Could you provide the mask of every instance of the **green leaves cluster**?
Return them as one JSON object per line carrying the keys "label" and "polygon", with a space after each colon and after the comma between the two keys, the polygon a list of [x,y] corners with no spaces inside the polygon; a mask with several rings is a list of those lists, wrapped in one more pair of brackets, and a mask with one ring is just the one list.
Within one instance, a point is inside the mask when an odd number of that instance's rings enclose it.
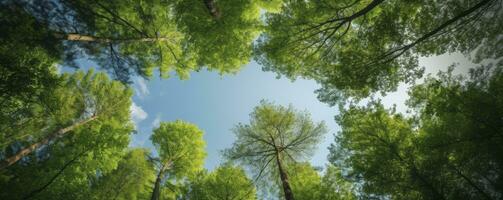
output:
{"label": "green leaves cluster", "polygon": [[[2,198],[9,199],[31,198],[44,199],[54,196],[59,196],[63,198],[79,198],[87,191],[89,182],[96,178],[101,174],[108,173],[116,168],[128,145],[130,134],[134,131],[129,119],[129,110],[131,102],[132,91],[119,82],[109,80],[105,74],[89,72],[77,72],[71,75],[65,74],[60,76],[61,81],[56,88],[46,91],[44,98],[36,102],[24,102],[32,108],[32,115],[24,116],[19,120],[17,125],[11,126],[7,124],[1,124],[7,128],[2,130],[2,158],[21,157],[2,170]],[[17,116],[13,114],[5,116],[12,118]],[[27,154],[18,154],[23,151],[27,151]]]}
{"label": "green leaves cluster", "polygon": [[197,126],[183,121],[177,121],[170,123],[166,123],[164,122],[160,124],[159,128],[155,129],[151,137],[152,142],[159,154],[160,161],[166,164],[170,172],[169,175],[174,178],[180,178],[187,174],[193,174],[202,169],[204,159],[206,156],[205,147],[205,143],[202,137],[203,133]]}
{"label": "green leaves cluster", "polygon": [[332,165],[327,165],[323,176],[321,176],[319,171],[311,166],[309,163],[298,163],[289,167],[289,170],[292,175],[291,180],[292,188],[295,195],[295,199],[304,200],[318,199],[331,200],[353,200],[358,198],[355,195],[352,183],[344,179],[340,170]]}
{"label": "green leaves cluster", "polygon": [[500,1],[484,0],[466,1],[462,0],[434,1],[387,1],[381,0],[349,1],[313,1],[295,0],[284,2],[281,12],[265,14],[266,28],[256,47],[256,59],[268,71],[272,71],[290,78],[307,78],[316,80],[323,86],[318,92],[320,100],[334,105],[349,97],[362,98],[376,92],[386,92],[395,90],[399,83],[412,81],[420,77],[423,71],[418,65],[418,56],[429,56],[462,51],[467,56],[475,51],[474,62],[501,57],[501,49],[496,44],[501,44],[500,29],[502,22]]}
{"label": "green leaves cluster", "polygon": [[337,119],[343,128],[337,137],[336,142],[331,148],[331,162],[347,170],[355,182],[361,184],[361,191],[368,196],[389,196],[394,199],[497,199],[502,192],[500,188],[501,184],[501,124],[501,89],[502,79],[501,62],[494,66],[479,67],[471,71],[469,81],[448,72],[439,74],[439,78],[430,77],[422,84],[416,86],[411,90],[409,104],[415,111],[414,116],[407,117],[386,109],[377,101],[365,107],[352,106]]}
{"label": "green leaves cluster", "polygon": [[254,184],[246,175],[243,169],[233,166],[224,166],[219,167],[210,173],[201,172],[196,179],[189,184],[189,192],[186,196],[187,199],[222,200],[220,199],[233,200],[237,200],[241,199],[246,200],[252,200],[256,199],[255,193],[256,193]]}

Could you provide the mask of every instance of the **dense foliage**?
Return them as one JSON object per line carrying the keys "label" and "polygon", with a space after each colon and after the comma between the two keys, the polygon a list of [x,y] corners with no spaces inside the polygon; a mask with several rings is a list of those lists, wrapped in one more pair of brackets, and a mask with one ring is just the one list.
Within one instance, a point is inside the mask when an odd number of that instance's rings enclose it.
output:
{"label": "dense foliage", "polygon": [[415,112],[413,116],[405,116],[385,108],[377,101],[363,107],[353,105],[338,118],[343,130],[337,135],[336,144],[331,147],[331,162],[345,169],[354,181],[360,183],[362,192],[370,196],[389,196],[394,199],[499,199],[503,196],[502,183],[502,134],[503,127],[502,92],[503,84],[501,62],[495,68],[485,67],[472,69],[469,81],[448,72],[439,74],[439,78],[430,77],[423,83],[412,88],[409,104]]}
{"label": "dense foliage", "polygon": [[497,0],[449,0],[441,1],[419,0],[364,0],[360,1],[346,0],[339,1],[323,0],[311,1],[293,0],[284,2],[282,12],[266,14],[267,27],[257,46],[257,60],[269,71],[273,71],[291,78],[302,77],[315,79],[324,87],[318,91],[320,100],[334,104],[348,97],[364,97],[374,92],[385,92],[394,90],[401,81],[411,82],[422,75],[422,70],[418,65],[418,57],[444,54],[458,51],[468,55],[475,51],[472,61],[479,62],[486,59],[494,59],[502,56],[501,41],[501,29],[503,22],[502,2]]}
{"label": "dense foliage", "polygon": [[[408,199],[503,199],[503,0],[497,0],[169,0],[2,0],[0,4],[0,199],[151,200],[236,200],[271,199],[302,200]],[[248,123],[239,123],[232,129],[236,138],[233,145],[223,151],[224,163],[212,170],[204,169],[206,143],[201,129],[197,125],[181,120],[160,123],[150,134],[151,149],[133,147],[130,141],[136,129],[131,118],[133,91],[129,84],[136,75],[147,79],[157,74],[164,78],[174,75],[186,80],[193,72],[208,70],[223,74],[236,73],[254,58],[264,69],[292,79],[303,78],[316,81],[321,87],[317,92],[319,100],[330,105],[340,105],[335,117],[340,128],[330,149],[326,167],[313,166],[307,162],[328,131],[323,122],[314,122],[308,112],[262,100],[253,110]],[[444,72],[422,78],[424,69],[419,64],[420,57],[461,53],[477,66],[464,75],[454,74],[455,64]],[[386,106],[374,94],[392,92],[402,83],[410,84],[407,114]],[[96,64],[103,73],[82,65],[84,60]]]}

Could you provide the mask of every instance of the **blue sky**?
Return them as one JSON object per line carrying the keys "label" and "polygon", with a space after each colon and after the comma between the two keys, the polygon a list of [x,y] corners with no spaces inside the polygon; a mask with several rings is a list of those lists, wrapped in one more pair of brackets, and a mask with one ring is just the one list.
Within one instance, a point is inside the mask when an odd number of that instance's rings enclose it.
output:
{"label": "blue sky", "polygon": [[[222,76],[215,72],[202,71],[192,73],[189,80],[180,80],[175,77],[168,79],[160,79],[155,75],[149,81],[135,76],[133,86],[135,93],[133,100],[131,117],[136,126],[138,134],[133,135],[130,146],[152,148],[149,137],[155,127],[162,121],[184,120],[195,124],[205,132],[206,148],[208,155],[204,166],[211,170],[218,166],[222,160],[220,151],[231,146],[235,138],[231,130],[236,123],[249,123],[249,115],[255,106],[263,99],[282,105],[291,105],[300,110],[306,110],[311,113],[313,121],[325,121],[329,131],[322,142],[318,146],[314,155],[310,160],[314,166],[323,166],[327,163],[328,147],[333,141],[333,135],[340,130],[334,120],[334,116],[338,114],[336,109],[318,101],[314,92],[319,86],[312,80],[298,80],[294,81],[284,78],[277,79],[276,74],[262,71],[260,66],[255,63],[251,63],[242,68],[239,73]],[[445,71],[447,67],[455,62],[461,64],[456,68],[455,73],[466,74],[469,67],[475,66],[460,54],[451,54],[420,59],[420,66],[425,67],[427,73],[435,74],[440,70]],[[407,111],[404,102],[407,98],[407,90],[411,85],[401,84],[397,91],[382,97],[383,103],[389,107],[396,105],[397,111],[402,112]],[[97,65],[90,62],[82,60],[79,64],[83,70]],[[68,68],[62,71],[73,71]]]}
{"label": "blue sky", "polygon": [[297,80],[293,82],[285,78],[277,79],[274,73],[262,71],[259,65],[252,63],[242,68],[240,72],[234,75],[226,75],[222,76],[215,72],[204,71],[192,73],[190,80],[180,80],[176,78],[162,79],[155,77],[148,81],[136,77],[134,82],[135,93],[132,117],[137,125],[138,134],[134,135],[131,146],[153,147],[148,139],[153,129],[161,121],[170,121],[181,119],[198,125],[205,133],[204,139],[206,140],[208,156],[206,160],[205,168],[214,169],[222,161],[220,151],[231,146],[234,140],[234,136],[231,130],[236,123],[249,123],[249,114],[262,98],[282,105],[293,105],[296,109],[309,111],[314,121],[325,121],[329,132],[311,160],[313,164],[323,166],[326,161],[326,157],[328,153],[327,147],[333,140],[333,135],[338,129],[333,117],[337,113],[336,108],[330,107],[318,101],[314,92],[318,87],[314,81],[306,80]]}

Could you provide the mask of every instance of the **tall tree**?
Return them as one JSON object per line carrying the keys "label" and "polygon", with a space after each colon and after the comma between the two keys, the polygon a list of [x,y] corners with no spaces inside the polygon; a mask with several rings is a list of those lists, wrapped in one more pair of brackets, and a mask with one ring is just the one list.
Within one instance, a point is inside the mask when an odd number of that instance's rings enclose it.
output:
{"label": "tall tree", "polygon": [[261,29],[260,11],[264,9],[273,10],[279,6],[281,1],[277,0],[270,1],[266,0],[254,1],[249,0],[231,1],[196,0],[186,1],[168,1],[156,0],[140,1],[136,0],[127,2],[115,0],[111,1],[83,0],[72,1],[64,0],[56,0],[52,1],[40,0],[31,1],[25,0],[18,1],[8,0],[3,4],[13,7],[20,7],[33,16],[41,23],[46,25],[53,38],[65,45],[64,57],[67,64],[77,65],[73,62],[79,57],[90,58],[113,73],[115,77],[123,81],[128,82],[131,75],[135,73],[145,77],[153,76],[153,70],[158,69],[161,77],[168,77],[173,70],[182,79],[188,78],[191,71],[198,71],[204,68],[217,71],[222,74],[237,72],[241,66],[249,62],[252,51],[252,42],[258,35]]}
{"label": "tall tree", "polygon": [[308,113],[296,111],[291,107],[286,107],[275,105],[266,101],[262,101],[260,105],[256,107],[250,115],[250,124],[237,124],[233,131],[237,138],[232,148],[226,150],[225,155],[228,159],[237,161],[247,166],[255,172],[259,178],[264,172],[273,180],[278,179],[272,174],[279,174],[279,178],[284,195],[287,200],[293,200],[294,196],[289,181],[289,176],[287,170],[289,164],[305,158],[309,155],[326,132],[325,126],[323,122],[318,123],[312,122]]}
{"label": "tall tree", "polygon": [[451,71],[439,74],[439,78],[429,77],[424,83],[414,87],[410,92],[411,98],[408,102],[415,113],[410,117],[405,117],[392,110],[386,109],[379,103],[374,102],[366,107],[352,106],[338,118],[342,130],[337,137],[336,142],[331,148],[331,162],[348,171],[354,181],[362,185],[362,195],[383,197],[388,196],[395,199],[499,199],[502,194],[501,160],[502,124],[501,96],[502,72],[503,62],[498,62],[495,67],[491,65],[471,70],[469,80],[452,75]]}
{"label": "tall tree", "polygon": [[[62,76],[63,81],[54,92],[45,102],[50,103],[51,107],[44,109],[58,108],[55,110],[50,110],[52,116],[42,116],[43,128],[39,130],[31,130],[27,133],[6,133],[11,136],[10,140],[2,141],[9,145],[8,148],[12,153],[7,153],[1,162],[0,169],[8,167],[14,164],[26,156],[55,141],[70,134],[75,133],[77,129],[90,128],[93,123],[98,126],[115,126],[131,131],[131,125],[129,122],[129,110],[131,103],[131,99],[132,91],[119,82],[109,80],[105,74],[101,73],[96,74],[91,70],[85,74],[80,71],[70,75],[66,74]],[[17,142],[23,142],[20,146]]]}
{"label": "tall tree", "polygon": [[256,200],[256,191],[253,183],[246,175],[242,168],[231,166],[220,166],[210,173],[201,173],[195,180],[190,183],[190,188],[188,193],[186,199],[194,199],[217,200]]}
{"label": "tall tree", "polygon": [[428,0],[422,1],[372,0],[356,1],[352,0],[334,1],[325,0],[315,1],[294,0],[284,2],[281,12],[266,14],[267,27],[257,46],[256,59],[264,65],[264,69],[292,78],[300,77],[314,79],[322,84],[322,88],[318,92],[320,100],[334,104],[347,97],[366,97],[371,93],[393,91],[401,81],[409,82],[421,76],[423,71],[418,65],[418,57],[444,54],[458,51],[467,55],[476,52],[473,61],[498,58],[502,57],[501,44],[500,29],[503,23],[501,0],[456,0],[438,1]]}
{"label": "tall tree", "polygon": [[185,177],[193,175],[202,169],[205,156],[206,158],[205,147],[205,143],[203,139],[203,132],[195,125],[182,121],[178,120],[173,122],[162,122],[158,128],[154,130],[151,139],[159,155],[159,164],[156,178],[151,198],[153,200],[158,200],[160,196],[161,188],[167,182],[178,180],[180,181]]}
{"label": "tall tree", "polygon": [[47,100],[50,106],[44,109],[58,108],[50,111],[51,115],[43,116],[35,120],[44,122],[43,129],[29,129],[33,132],[15,133],[26,136],[7,141],[6,151],[2,152],[5,157],[4,164],[9,167],[2,170],[0,184],[2,199],[83,199],[88,196],[90,183],[102,175],[115,169],[129,143],[130,135],[133,131],[133,127],[130,121],[131,90],[119,82],[109,80],[105,74],[96,74],[91,71],[86,73],[78,72],[71,75],[66,74],[62,75],[63,82]]}
{"label": "tall tree", "polygon": [[52,2],[41,1],[20,1],[22,6],[31,14],[36,16],[38,20],[46,23],[54,36],[65,45],[65,57],[68,64],[72,64],[75,59],[81,57],[87,57],[92,59],[102,67],[112,72],[115,77],[123,81],[128,82],[131,75],[135,73],[148,78],[153,75],[154,69],[158,69],[161,77],[168,77],[171,71],[176,71],[180,78],[187,78],[191,70],[196,70],[195,65],[192,59],[193,55],[183,49],[184,35],[178,31],[172,17],[171,9],[166,2],[154,0],[150,1],[105,1],[107,2],[88,0],[71,1],[61,0]]}

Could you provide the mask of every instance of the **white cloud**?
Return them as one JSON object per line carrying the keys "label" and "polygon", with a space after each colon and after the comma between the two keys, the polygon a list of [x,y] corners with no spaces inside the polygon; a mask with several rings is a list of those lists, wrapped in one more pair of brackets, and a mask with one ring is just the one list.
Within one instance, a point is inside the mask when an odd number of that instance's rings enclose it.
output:
{"label": "white cloud", "polygon": [[136,95],[140,98],[144,98],[144,97],[149,95],[149,90],[146,83],[145,79],[140,77],[138,77],[134,79],[135,85],[135,91]]}
{"label": "white cloud", "polygon": [[161,116],[162,115],[158,114],[155,119],[154,119],[152,123],[152,127],[154,128],[158,127],[161,121]]}
{"label": "white cloud", "polygon": [[131,118],[135,124],[136,125],[140,122],[144,120],[148,117],[148,115],[141,107],[137,105],[133,102],[131,106]]}

